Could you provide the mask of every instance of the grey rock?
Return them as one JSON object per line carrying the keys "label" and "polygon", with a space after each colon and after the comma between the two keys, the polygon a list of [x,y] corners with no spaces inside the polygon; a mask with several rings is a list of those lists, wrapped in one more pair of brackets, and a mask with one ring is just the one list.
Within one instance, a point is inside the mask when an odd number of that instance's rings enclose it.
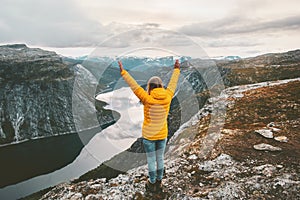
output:
{"label": "grey rock", "polygon": [[100,196],[101,195],[98,195],[90,194],[86,196],[85,199],[86,200],[97,200],[101,199]]}
{"label": "grey rock", "polygon": [[253,149],[264,151],[279,151],[283,150],[279,147],[275,147],[271,145],[263,143],[259,144],[252,146],[255,148]]}
{"label": "grey rock", "polygon": [[281,130],[281,129],[273,127],[272,126],[272,131],[275,132],[280,132]]}
{"label": "grey rock", "polygon": [[190,160],[196,160],[198,157],[194,154],[191,155],[187,158]]}
{"label": "grey rock", "polygon": [[283,168],[283,165],[276,165],[276,168],[281,169]]}
{"label": "grey rock", "polygon": [[288,142],[288,138],[285,136],[278,136],[274,138],[276,141],[283,142]]}
{"label": "grey rock", "polygon": [[224,166],[229,166],[233,164],[233,160],[232,160],[231,156],[230,156],[226,154],[222,154],[215,159],[210,161],[206,161],[199,165],[199,169],[205,171],[216,171],[223,167]]}
{"label": "grey rock", "polygon": [[270,164],[267,164],[263,165],[255,167],[254,168],[258,174],[262,174],[268,177],[271,177],[276,170],[277,170],[276,167]]}
{"label": "grey rock", "polygon": [[255,130],[255,133],[257,133],[261,135],[266,138],[273,138],[273,132],[271,130],[267,129],[261,129],[259,130]]}
{"label": "grey rock", "polygon": [[236,184],[238,183],[231,182],[227,182],[216,190],[208,193],[208,199],[240,199],[245,196],[244,192],[241,189],[240,185]]}
{"label": "grey rock", "polygon": [[75,193],[75,194],[71,196],[70,200],[79,200],[83,199],[83,195],[80,193]]}

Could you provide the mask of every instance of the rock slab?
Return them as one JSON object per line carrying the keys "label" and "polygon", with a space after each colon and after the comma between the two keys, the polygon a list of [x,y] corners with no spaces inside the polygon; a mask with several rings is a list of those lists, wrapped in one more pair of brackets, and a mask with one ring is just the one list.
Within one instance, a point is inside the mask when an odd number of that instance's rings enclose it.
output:
{"label": "rock slab", "polygon": [[252,146],[255,148],[253,149],[264,151],[279,151],[283,150],[279,147],[275,147],[271,145],[263,143],[259,144]]}
{"label": "rock slab", "polygon": [[273,138],[273,132],[271,130],[267,129],[262,129],[258,130],[255,130],[255,133],[257,133],[261,135],[266,138],[271,138],[269,139]]}

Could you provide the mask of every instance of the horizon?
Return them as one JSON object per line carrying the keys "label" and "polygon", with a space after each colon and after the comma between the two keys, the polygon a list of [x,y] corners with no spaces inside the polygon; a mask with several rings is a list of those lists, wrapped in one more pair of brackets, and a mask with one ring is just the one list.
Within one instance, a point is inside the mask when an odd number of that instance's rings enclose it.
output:
{"label": "horizon", "polygon": [[[81,57],[88,56],[98,47],[73,47],[63,48],[47,47],[41,46],[29,45],[25,43],[0,43],[0,46],[22,44],[26,45],[29,48],[38,48],[47,51],[52,51],[59,55],[60,56],[64,57],[73,58],[75,59]],[[242,55],[233,54],[209,56],[206,58],[210,58],[214,59],[224,57],[237,56],[243,59],[248,58],[256,57],[257,56],[275,53],[287,53],[285,52],[300,50],[300,48],[297,48],[293,49],[286,49],[282,51],[263,52],[263,53],[252,54],[241,56]],[[149,58],[155,58],[153,59],[159,58],[172,57],[170,56],[177,57],[190,57],[193,59],[198,57],[192,57],[188,55],[180,55],[164,54],[166,55],[160,54],[162,55],[154,54],[129,54],[127,55],[123,55],[120,57],[128,57]],[[107,57],[112,58],[119,57],[115,55],[102,55],[100,56],[94,56],[97,57]]]}
{"label": "horizon", "polygon": [[[45,50],[54,51],[58,54],[66,57],[70,57],[74,58],[82,56],[88,56],[98,47],[92,47],[88,48],[86,47],[80,48],[82,47],[72,48],[62,48],[44,47],[40,47],[36,46],[32,48],[40,48]],[[246,55],[232,54],[225,54],[221,55],[217,54],[212,56],[208,55],[209,58],[214,58],[232,56],[238,56],[241,58],[249,58],[267,54],[274,53],[283,53],[291,51],[299,50],[300,48],[296,48],[294,49],[287,49],[280,51],[272,51],[257,53],[250,54]],[[167,55],[162,55],[153,54],[155,55],[147,54],[134,54],[131,56],[141,57],[158,58],[172,56],[176,56],[171,54]],[[102,57],[115,57],[117,56],[106,55],[100,56]],[[180,55],[185,57],[189,57],[189,55]]]}

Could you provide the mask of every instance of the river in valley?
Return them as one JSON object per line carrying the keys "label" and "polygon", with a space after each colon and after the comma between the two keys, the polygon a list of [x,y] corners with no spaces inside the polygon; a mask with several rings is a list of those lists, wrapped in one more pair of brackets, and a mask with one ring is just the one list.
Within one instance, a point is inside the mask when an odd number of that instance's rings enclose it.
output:
{"label": "river in valley", "polygon": [[[0,199],[17,199],[57,184],[77,178],[90,170],[95,168],[105,161],[117,154],[129,148],[136,139],[141,136],[141,127],[143,119],[143,107],[139,100],[128,87],[124,87],[111,92],[100,94],[95,98],[108,103],[106,109],[114,110],[119,113],[121,117],[116,123],[97,133],[95,135],[77,154],[79,155],[69,164],[53,172],[35,177],[19,183],[0,188]],[[77,147],[73,147],[77,150],[80,145],[80,134],[76,134],[76,143],[73,135],[69,141],[68,145],[78,143]],[[44,155],[45,159],[52,162],[55,162],[55,155]],[[55,150],[60,149],[55,142],[50,146]],[[35,143],[39,143],[39,140],[47,141],[46,137],[41,139],[33,140]],[[72,152],[72,146],[66,148],[73,154],[77,152]],[[62,142],[63,136],[59,141],[60,145],[65,145]],[[18,146],[25,145],[21,143],[12,148],[19,148]],[[27,162],[39,162],[39,160],[31,160]],[[13,175],[14,171],[9,170],[9,173]],[[17,155],[6,155],[7,157],[12,156],[19,156]],[[41,152],[43,147],[39,147]]]}

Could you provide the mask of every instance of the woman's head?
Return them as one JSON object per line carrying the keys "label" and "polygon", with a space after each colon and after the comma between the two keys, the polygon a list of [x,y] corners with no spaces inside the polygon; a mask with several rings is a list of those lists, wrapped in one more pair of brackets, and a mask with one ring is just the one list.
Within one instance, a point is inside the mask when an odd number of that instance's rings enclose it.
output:
{"label": "woman's head", "polygon": [[163,88],[163,83],[161,79],[157,76],[154,76],[150,78],[147,84],[147,91],[149,95],[151,91],[155,88]]}

